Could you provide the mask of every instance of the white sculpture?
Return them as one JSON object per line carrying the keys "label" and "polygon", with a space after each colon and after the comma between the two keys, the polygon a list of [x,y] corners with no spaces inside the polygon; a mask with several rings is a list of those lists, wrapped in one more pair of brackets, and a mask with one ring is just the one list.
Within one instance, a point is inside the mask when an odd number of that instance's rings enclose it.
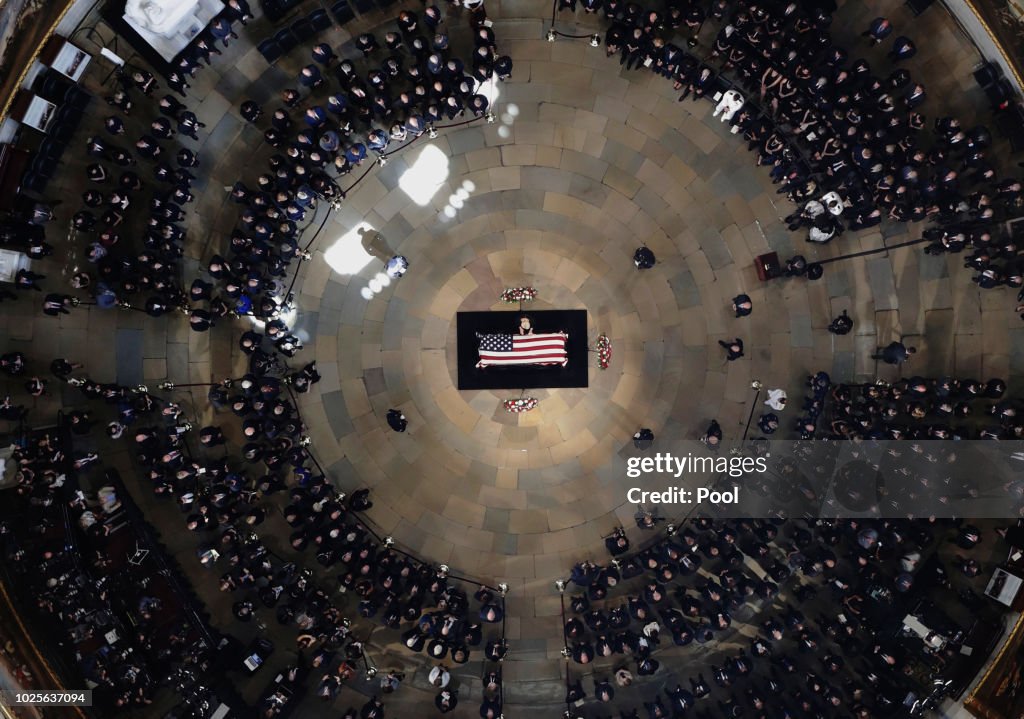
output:
{"label": "white sculpture", "polygon": [[178,31],[183,19],[192,15],[200,0],[127,0],[125,11],[125,17],[141,28],[157,35],[168,37],[175,35]]}

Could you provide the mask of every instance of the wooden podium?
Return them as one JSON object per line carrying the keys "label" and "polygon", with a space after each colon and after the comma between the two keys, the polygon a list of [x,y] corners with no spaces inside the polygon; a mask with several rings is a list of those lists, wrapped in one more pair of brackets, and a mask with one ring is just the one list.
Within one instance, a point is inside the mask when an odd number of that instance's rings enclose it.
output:
{"label": "wooden podium", "polygon": [[782,270],[777,253],[773,252],[761,255],[755,258],[755,267],[758,278],[762,281],[767,281],[778,277],[782,275]]}

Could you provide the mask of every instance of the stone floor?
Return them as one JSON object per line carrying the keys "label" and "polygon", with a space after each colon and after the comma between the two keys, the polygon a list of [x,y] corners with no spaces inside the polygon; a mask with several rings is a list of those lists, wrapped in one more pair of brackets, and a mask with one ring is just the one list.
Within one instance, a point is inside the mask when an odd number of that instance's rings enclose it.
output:
{"label": "stone floor", "polygon": [[[538,0],[492,0],[487,4],[501,50],[516,61],[513,79],[500,85],[495,120],[445,132],[429,144],[441,151],[448,178],[421,205],[403,189],[402,175],[423,154],[427,139],[368,173],[316,236],[312,261],[299,269],[297,326],[324,379],[299,402],[317,458],[342,490],[372,487],[375,504],[368,518],[402,548],[467,576],[511,585],[508,636],[521,650],[505,667],[508,680],[550,685],[560,677],[558,600],[551,583],[580,558],[605,556],[600,539],[621,523],[631,528],[634,508],[625,503],[626,478],[611,471],[611,462],[640,425],[664,439],[695,438],[716,417],[729,438],[741,435],[753,401],[752,379],[799,394],[806,373],[826,368],[840,381],[894,376],[869,358],[875,347],[903,335],[920,348],[908,372],[980,377],[1007,376],[1019,391],[1024,373],[1024,334],[1008,291],[979,291],[956,260],[927,257],[916,247],[829,266],[824,282],[757,281],[752,258],[767,251],[821,258],[910,240],[920,228],[892,227],[847,235],[825,247],[807,246],[778,219],[792,210],[705,102],[678,104],[670,84],[645,72],[626,73],[585,41],[544,41],[549,4]],[[154,320],[138,313],[80,309],[55,321],[25,301],[5,305],[0,320],[3,350],[20,349],[41,363],[59,355],[84,360],[96,379],[126,383],[205,382],[240,375],[242,364],[235,341],[245,322],[223,323],[208,334],[191,333],[181,315]],[[530,308],[587,309],[591,345],[602,331],[612,339],[612,367],[602,372],[592,355],[589,389],[536,390],[539,408],[522,415],[506,414],[500,403],[515,392],[456,390],[455,312],[507,308],[498,299],[503,287],[533,285],[540,295]],[[194,84],[188,100],[207,127],[198,144],[202,174],[190,222],[186,282],[223,243],[238,214],[223,188],[238,178],[251,182],[270,151],[237,114],[243,97],[270,102],[308,60],[301,49],[270,68],[254,48],[270,27],[260,18]],[[931,39],[909,66],[928,83],[930,115],[940,99],[965,121],[977,118],[984,99],[969,75],[978,57],[939,5],[915,20],[901,4],[849,0],[837,14],[836,34],[853,34],[882,9],[907,34]],[[407,276],[366,299],[367,287],[383,267],[351,238],[362,225],[380,231],[389,249],[410,258]],[[81,263],[81,238],[57,239],[65,255],[44,265],[49,289]],[[68,173],[51,188],[53,199],[82,192],[80,159],[67,157]],[[172,552],[190,550],[178,519],[153,510]],[[326,33],[334,46],[388,19],[379,13]],[[857,320],[853,334],[836,338],[823,329],[844,308]],[[638,274],[629,259],[640,242],[652,247],[660,264]],[[747,356],[727,364],[717,340],[742,336]],[[399,407],[410,420],[407,434],[390,433],[383,419],[389,407]],[[753,316],[734,320],[728,301],[742,291],[754,298]],[[51,416],[63,400],[58,394],[41,399],[35,416]],[[592,20],[559,16],[560,29],[588,31]],[[197,421],[212,419],[202,391],[192,398]],[[85,123],[96,127],[107,107],[95,102]],[[104,73],[95,66],[86,81],[98,93]],[[199,593],[215,608],[225,600],[208,587]],[[240,432],[226,416],[217,420],[236,439]],[[863,50],[882,71],[884,52]],[[322,206],[306,241],[328,212]]]}

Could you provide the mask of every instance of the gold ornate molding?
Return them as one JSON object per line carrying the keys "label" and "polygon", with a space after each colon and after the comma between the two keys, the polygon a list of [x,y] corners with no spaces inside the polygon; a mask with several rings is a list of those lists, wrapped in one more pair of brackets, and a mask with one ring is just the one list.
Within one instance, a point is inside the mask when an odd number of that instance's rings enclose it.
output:
{"label": "gold ornate molding", "polygon": [[999,38],[993,31],[989,22],[976,6],[974,0],[962,0],[963,4],[968,8],[978,21],[989,38],[1000,54],[1005,64],[1010,70],[1018,89],[1024,90],[1024,80],[1022,80],[1021,71],[1014,59],[1007,53],[1002,42]]}
{"label": "gold ornate molding", "polygon": [[993,675],[997,670],[1001,673],[1006,671],[1003,661],[1008,651],[1021,651],[1024,640],[1024,613],[1018,620],[984,675],[964,701],[963,706],[972,714],[980,719],[1014,719],[994,710],[988,703],[986,695],[992,695],[993,687],[989,686],[990,679],[996,680],[1000,677]]}
{"label": "gold ornate molding", "polygon": [[[37,42],[30,55],[25,61],[18,72],[16,67],[10,74],[11,78],[16,78],[13,83],[5,81],[0,88],[0,122],[6,119],[15,96],[22,85],[31,67],[38,57],[43,47],[52,36],[60,23],[77,0],[63,0],[63,6],[57,16],[50,23],[45,33]],[[48,10],[58,3],[54,0],[48,0],[44,5]],[[6,2],[0,2],[0,6],[7,4]]]}

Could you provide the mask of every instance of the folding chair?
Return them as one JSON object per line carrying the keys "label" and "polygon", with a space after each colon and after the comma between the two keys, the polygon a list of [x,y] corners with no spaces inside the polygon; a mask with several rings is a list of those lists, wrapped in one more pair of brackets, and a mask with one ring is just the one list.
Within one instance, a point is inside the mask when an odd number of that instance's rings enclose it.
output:
{"label": "folding chair", "polygon": [[333,24],[326,10],[321,8],[314,11],[309,15],[307,19],[312,25],[315,32],[318,33],[322,32],[330,28]]}
{"label": "folding chair", "polygon": [[277,33],[274,37],[275,42],[277,43],[281,50],[282,54],[286,54],[298,45],[299,41],[298,40],[290,28],[285,28]]}
{"label": "folding chair", "polygon": [[348,1],[349,0],[339,0],[331,7],[331,12],[339,25],[343,25],[354,19],[355,15],[353,10]]}
{"label": "folding chair", "polygon": [[269,64],[274,64],[281,57],[283,53],[280,47],[273,38],[268,38],[258,44],[257,49]]}
{"label": "folding chair", "polygon": [[296,21],[291,25],[290,29],[299,44],[305,43],[311,40],[316,34],[315,29],[308,19],[303,18]]}

